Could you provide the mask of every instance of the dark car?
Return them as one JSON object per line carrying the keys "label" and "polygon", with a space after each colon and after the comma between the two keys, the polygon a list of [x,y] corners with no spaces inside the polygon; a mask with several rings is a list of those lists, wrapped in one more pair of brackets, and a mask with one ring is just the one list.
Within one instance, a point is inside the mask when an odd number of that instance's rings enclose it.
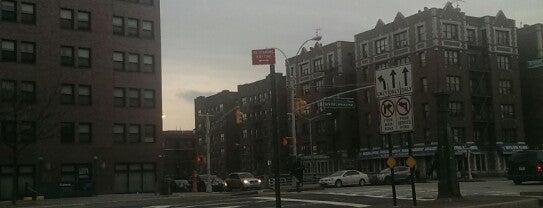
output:
{"label": "dark car", "polygon": [[[391,173],[390,168],[385,168],[377,174],[373,174],[371,177],[370,181],[373,183],[382,184],[391,184]],[[398,183],[408,181],[411,174],[410,172],[410,168],[405,166],[397,166],[395,167],[394,168],[394,181]]]}
{"label": "dark car", "polygon": [[261,183],[262,181],[254,176],[250,173],[246,172],[235,172],[237,173],[232,173],[227,177],[226,181],[227,187],[227,191],[235,189],[245,190],[252,189],[257,189],[257,190],[261,189]]}
{"label": "dark car", "polygon": [[[226,188],[226,182],[217,176],[215,175],[211,175],[211,181],[212,191],[219,192],[224,191]],[[198,191],[201,192],[205,192],[206,190],[206,185],[208,182],[208,175],[206,174],[202,174],[204,175],[199,175],[198,180]]]}
{"label": "dark car", "polygon": [[543,181],[543,150],[528,150],[526,151],[518,152],[511,155],[508,165],[507,178],[514,181],[513,182],[518,185],[526,181]]}

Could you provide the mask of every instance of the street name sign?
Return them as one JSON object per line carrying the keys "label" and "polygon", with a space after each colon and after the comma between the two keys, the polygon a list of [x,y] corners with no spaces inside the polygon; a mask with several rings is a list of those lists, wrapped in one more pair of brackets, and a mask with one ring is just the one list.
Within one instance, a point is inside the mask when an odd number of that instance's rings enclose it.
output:
{"label": "street name sign", "polygon": [[271,48],[272,49],[264,49],[252,50],[252,65],[274,65],[275,63],[275,49]]}
{"label": "street name sign", "polygon": [[392,97],[402,95],[409,95],[413,92],[412,85],[412,70],[411,65],[404,65],[402,66],[394,67],[380,70],[376,71],[375,81],[377,97],[379,99],[388,97]]}
{"label": "street name sign", "polygon": [[323,101],[323,106],[324,108],[333,109],[354,109],[355,107],[355,101],[351,98],[335,98],[331,99],[328,99]]}

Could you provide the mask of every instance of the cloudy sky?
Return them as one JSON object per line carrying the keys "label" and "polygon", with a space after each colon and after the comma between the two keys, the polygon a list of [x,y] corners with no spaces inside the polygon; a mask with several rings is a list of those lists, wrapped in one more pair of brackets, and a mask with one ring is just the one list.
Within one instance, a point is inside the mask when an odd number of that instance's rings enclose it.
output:
{"label": "cloudy sky", "polygon": [[[320,29],[319,34],[323,36],[322,43],[327,44],[338,40],[353,41],[355,34],[368,30],[374,27],[378,19],[382,19],[385,23],[391,22],[398,11],[409,17],[425,7],[443,7],[447,1],[443,0],[235,0],[161,0],[163,95],[164,130],[192,130],[194,126],[194,98],[201,95],[206,96],[225,90],[237,91],[237,85],[252,82],[264,78],[269,71],[268,66],[252,66],[250,54],[252,49],[275,47],[282,49],[289,56],[294,56],[300,44],[315,35],[315,29]],[[459,7],[469,16],[478,16],[495,15],[501,8],[507,17],[517,20],[517,25],[526,24],[543,23],[543,0],[464,0]],[[278,56],[276,71],[284,73],[283,58]]]}

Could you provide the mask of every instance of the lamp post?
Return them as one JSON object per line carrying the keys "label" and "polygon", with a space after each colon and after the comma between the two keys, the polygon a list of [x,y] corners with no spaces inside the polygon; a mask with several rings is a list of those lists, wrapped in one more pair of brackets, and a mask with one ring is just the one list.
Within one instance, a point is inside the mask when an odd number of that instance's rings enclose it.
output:
{"label": "lamp post", "polygon": [[472,175],[471,164],[471,146],[475,143],[473,142],[466,142],[466,147],[467,159],[467,163],[468,179],[471,180],[473,179]]}
{"label": "lamp post", "polygon": [[302,117],[300,117],[306,119],[309,123],[309,131],[310,149],[310,153],[311,157],[310,164],[311,164],[310,171],[312,173],[314,173],[314,165],[315,167],[314,161],[313,144],[312,126],[312,124],[313,120],[324,116],[329,116],[333,114],[331,113],[327,113],[325,114],[321,114],[310,118]]}
{"label": "lamp post", "polygon": [[[292,156],[297,156],[297,152],[296,131],[295,122],[296,120],[294,112],[295,112],[295,103],[296,83],[295,85],[296,79],[296,72],[295,70],[288,73],[287,74],[287,76],[289,76],[290,98],[291,117],[291,121],[292,143],[293,148],[292,152]],[[306,43],[310,41],[320,41],[322,38],[322,36],[318,35],[314,37],[303,42],[300,46],[295,56],[297,63],[297,58],[301,50]],[[286,68],[287,73],[288,72],[289,63],[288,62],[288,58],[284,52],[280,49],[278,48],[274,48],[277,50],[285,57]]]}

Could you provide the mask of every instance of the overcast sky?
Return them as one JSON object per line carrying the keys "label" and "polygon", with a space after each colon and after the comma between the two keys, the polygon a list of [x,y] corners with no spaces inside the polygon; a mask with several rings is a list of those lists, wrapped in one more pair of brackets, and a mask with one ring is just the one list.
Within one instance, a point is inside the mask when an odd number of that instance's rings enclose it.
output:
{"label": "overcast sky", "polygon": [[[161,0],[162,50],[163,112],[166,116],[164,120],[164,130],[192,130],[194,126],[194,99],[198,96],[208,96],[223,90],[237,91],[237,85],[256,81],[265,78],[269,71],[268,66],[251,66],[251,49],[274,47],[282,49],[290,57],[294,56],[301,43],[315,35],[315,29],[320,29],[319,34],[323,36],[321,43],[326,44],[340,40],[353,42],[355,34],[368,30],[374,27],[378,19],[382,19],[386,24],[393,20],[397,12],[401,12],[407,17],[426,7],[442,8],[448,2],[444,0]],[[503,10],[506,16],[516,20],[517,25],[526,24],[543,23],[543,0],[466,0],[460,3],[460,8],[469,16],[494,16],[499,10]],[[277,56],[277,71],[284,74],[284,58]]]}

